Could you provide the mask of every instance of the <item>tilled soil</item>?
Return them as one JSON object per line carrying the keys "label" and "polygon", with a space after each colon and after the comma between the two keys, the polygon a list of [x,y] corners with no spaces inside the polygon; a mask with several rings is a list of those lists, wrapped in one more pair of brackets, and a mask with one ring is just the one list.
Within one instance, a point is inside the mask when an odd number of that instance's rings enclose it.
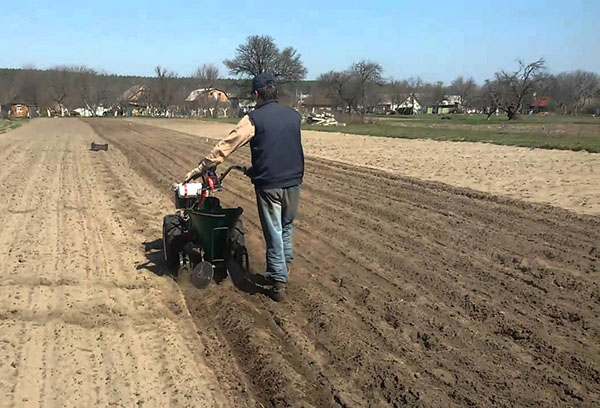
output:
{"label": "tilled soil", "polygon": [[[0,137],[1,187],[10,200],[2,205],[2,287],[9,292],[0,305],[0,390],[19,406],[30,384],[38,384],[32,402],[82,395],[92,402],[117,402],[120,396],[142,395],[149,406],[221,404],[232,406],[427,406],[593,406],[600,398],[600,353],[599,312],[600,218],[428,182],[308,156],[295,238],[296,257],[285,302],[279,303],[227,280],[201,291],[166,277],[161,248],[161,217],[172,211],[169,184],[181,179],[215,141],[156,127],[110,119],[85,120],[39,120]],[[264,250],[251,183],[240,176],[232,174],[220,196],[226,205],[243,207],[252,271],[260,274],[264,268]],[[243,147],[227,164],[249,164],[249,151]],[[86,150],[91,141],[109,142],[109,151],[92,153]],[[84,352],[69,349],[89,332]],[[9,297],[26,286],[18,301]],[[51,302],[34,291],[47,291]],[[73,301],[63,297],[75,289]],[[68,386],[75,391],[62,396]]]}
{"label": "tilled soil", "polygon": [[[552,406],[561,405],[592,406],[600,397],[599,287],[600,219],[577,215],[557,208],[539,206],[325,160],[308,157],[295,238],[297,259],[292,272],[287,301],[279,305],[260,294],[246,294],[227,282],[204,291],[185,290],[187,303],[209,352],[208,363],[223,381],[238,381],[232,392],[251,396],[265,406]],[[97,134],[126,156],[130,168],[143,177],[157,196],[167,197],[169,184],[180,179],[215,142],[155,127],[112,120],[90,120],[89,124]],[[244,207],[253,271],[263,272],[264,256],[252,185],[238,176],[228,179],[222,198],[227,205]],[[127,213],[137,214],[135,193],[114,181]],[[141,218],[136,221],[148,233],[147,240],[158,240],[160,219]],[[249,150],[245,148],[231,157],[230,164],[249,164]]]}
{"label": "tilled soil", "polygon": [[[39,120],[0,136],[0,300],[0,407],[98,407],[233,406],[204,359],[203,347],[178,286],[169,280],[159,278],[138,268],[142,257],[140,246],[145,236],[140,228],[128,221],[132,214],[116,200],[122,187],[140,184],[139,176],[112,159],[117,152],[90,152],[89,147],[94,135],[90,127],[78,120]],[[143,207],[137,214],[140,218],[161,217]]]}
{"label": "tilled soil", "polygon": [[[487,143],[458,142],[365,136],[342,133],[304,130],[302,134],[304,151],[309,155],[327,160],[334,160],[405,176],[452,185],[539,204],[546,204],[589,215],[600,216],[600,154],[496,145]],[[200,136],[222,139],[235,125],[192,119],[176,119],[135,117],[127,120]],[[594,130],[596,137],[600,136],[600,118],[597,125],[585,125]],[[524,125],[511,125],[511,129]],[[449,122],[443,126],[453,127]]]}

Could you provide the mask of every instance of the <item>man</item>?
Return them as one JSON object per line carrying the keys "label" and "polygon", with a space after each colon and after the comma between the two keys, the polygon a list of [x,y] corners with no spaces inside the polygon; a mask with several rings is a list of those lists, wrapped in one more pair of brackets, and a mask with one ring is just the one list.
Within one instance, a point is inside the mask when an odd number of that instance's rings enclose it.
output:
{"label": "man", "polygon": [[277,88],[275,77],[270,74],[260,74],[253,79],[252,93],[257,102],[256,108],[242,119],[226,138],[220,141],[205,158],[201,160],[198,167],[190,171],[186,176],[186,181],[196,178],[208,169],[221,163],[238,148],[249,142],[251,149],[252,166],[248,173],[255,187],[259,215],[266,244],[266,277],[272,285],[271,294],[274,300],[279,301],[283,300],[290,266],[294,258],[292,243],[292,224],[298,208],[300,189],[304,173],[304,159],[301,141],[301,115],[294,110],[277,103]]}

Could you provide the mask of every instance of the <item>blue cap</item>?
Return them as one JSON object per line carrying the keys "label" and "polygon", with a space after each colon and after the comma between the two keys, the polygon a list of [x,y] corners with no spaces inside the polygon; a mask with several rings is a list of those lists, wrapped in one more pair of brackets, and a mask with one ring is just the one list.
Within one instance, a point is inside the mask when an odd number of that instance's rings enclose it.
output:
{"label": "blue cap", "polygon": [[252,90],[253,92],[261,88],[271,85],[276,85],[276,79],[274,75],[268,73],[264,73],[254,77],[252,86]]}

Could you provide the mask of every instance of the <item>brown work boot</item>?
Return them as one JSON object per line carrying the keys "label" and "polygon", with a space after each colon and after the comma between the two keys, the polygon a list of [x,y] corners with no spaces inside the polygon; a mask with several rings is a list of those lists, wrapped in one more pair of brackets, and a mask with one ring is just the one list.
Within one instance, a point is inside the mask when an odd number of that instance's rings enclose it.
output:
{"label": "brown work boot", "polygon": [[274,301],[279,302],[283,301],[285,297],[285,291],[286,285],[285,283],[276,281],[277,282],[274,282],[269,292],[270,296]]}

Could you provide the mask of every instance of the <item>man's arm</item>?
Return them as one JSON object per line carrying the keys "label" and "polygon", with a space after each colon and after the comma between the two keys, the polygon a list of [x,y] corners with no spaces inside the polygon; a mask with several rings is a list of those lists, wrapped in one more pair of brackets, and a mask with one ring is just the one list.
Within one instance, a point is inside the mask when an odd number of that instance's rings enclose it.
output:
{"label": "man's arm", "polygon": [[208,155],[200,161],[198,167],[190,171],[186,176],[186,182],[200,175],[204,171],[220,164],[230,155],[240,147],[247,143],[254,137],[255,131],[254,126],[250,120],[248,115],[245,115],[238,123],[235,128],[231,131],[227,137],[218,142]]}

